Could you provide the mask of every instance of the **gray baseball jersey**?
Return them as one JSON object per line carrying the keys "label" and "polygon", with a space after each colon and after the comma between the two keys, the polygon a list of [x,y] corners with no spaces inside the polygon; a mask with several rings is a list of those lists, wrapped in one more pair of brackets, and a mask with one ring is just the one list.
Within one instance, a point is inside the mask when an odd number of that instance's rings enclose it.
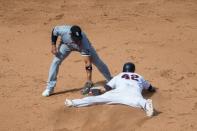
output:
{"label": "gray baseball jersey", "polygon": [[78,51],[82,54],[80,55],[86,56],[90,56],[90,46],[91,46],[89,41],[84,32],[82,32],[82,37],[83,37],[82,41],[82,45],[79,45],[76,43],[71,39],[71,34],[70,36],[71,31],[70,30],[72,26],[68,25],[62,25],[60,26],[55,26],[52,32],[53,37],[54,36],[58,36],[56,37],[60,36],[61,38],[61,44],[65,44],[73,51]]}
{"label": "gray baseball jersey", "polygon": [[57,38],[60,37],[61,37],[61,41],[58,47],[58,53],[55,55],[50,67],[49,72],[49,74],[46,88],[49,90],[53,90],[56,84],[57,80],[57,76],[60,64],[61,64],[64,59],[68,57],[72,50],[73,51],[78,51],[83,56],[91,56],[91,58],[92,62],[103,75],[106,79],[106,80],[110,80],[111,79],[111,75],[107,66],[100,58],[97,54],[95,49],[94,48],[90,43],[84,32],[82,32],[82,39],[80,45],[79,45],[72,40],[70,32],[72,26],[68,25],[62,25],[60,26],[55,26],[52,32],[51,36],[52,44],[56,44]]}

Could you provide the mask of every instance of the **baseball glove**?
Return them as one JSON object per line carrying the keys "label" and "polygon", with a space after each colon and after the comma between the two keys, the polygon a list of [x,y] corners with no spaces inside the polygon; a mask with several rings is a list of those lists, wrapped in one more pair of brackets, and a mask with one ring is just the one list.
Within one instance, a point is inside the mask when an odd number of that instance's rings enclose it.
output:
{"label": "baseball glove", "polygon": [[85,95],[89,93],[91,88],[93,85],[94,84],[90,81],[86,82],[82,90],[82,94]]}

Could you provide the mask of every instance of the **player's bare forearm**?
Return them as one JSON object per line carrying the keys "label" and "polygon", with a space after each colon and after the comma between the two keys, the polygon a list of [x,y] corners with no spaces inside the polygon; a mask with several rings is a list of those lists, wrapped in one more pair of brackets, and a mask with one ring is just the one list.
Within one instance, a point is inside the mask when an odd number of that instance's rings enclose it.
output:
{"label": "player's bare forearm", "polygon": [[109,91],[106,87],[106,85],[102,86],[97,87],[97,89],[99,89],[101,94],[105,93],[105,92]]}
{"label": "player's bare forearm", "polygon": [[84,56],[85,67],[87,75],[87,81],[92,81],[92,66],[91,57],[89,56]]}
{"label": "player's bare forearm", "polygon": [[106,91],[106,89],[102,86],[101,85],[100,90],[101,94],[105,93]]}
{"label": "player's bare forearm", "polygon": [[97,87],[91,88],[89,94],[91,96],[95,96],[100,95],[106,92],[105,88],[103,86],[99,86]]}
{"label": "player's bare forearm", "polygon": [[86,71],[87,73],[87,81],[92,81],[92,71]]}

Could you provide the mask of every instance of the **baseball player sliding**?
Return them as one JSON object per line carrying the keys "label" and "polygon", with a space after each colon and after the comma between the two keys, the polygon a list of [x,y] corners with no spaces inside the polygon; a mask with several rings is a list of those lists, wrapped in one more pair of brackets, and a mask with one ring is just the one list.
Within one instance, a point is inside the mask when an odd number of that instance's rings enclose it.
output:
{"label": "baseball player sliding", "polygon": [[114,78],[107,83],[101,91],[102,92],[106,92],[102,94],[97,96],[90,96],[80,99],[72,99],[74,100],[66,99],[65,101],[65,105],[71,107],[71,106],[76,107],[80,107],[87,106],[95,104],[102,104],[100,103],[109,104],[122,104],[134,107],[139,107],[143,109],[146,113],[147,116],[149,117],[153,116],[154,109],[153,108],[152,100],[150,99],[144,99],[142,95],[142,90],[145,89],[151,92],[155,92],[155,88],[151,86],[151,84],[145,80],[142,76],[136,73],[134,73],[135,71],[135,65],[132,63],[125,63],[123,67],[123,72],[114,77]]}
{"label": "baseball player sliding", "polygon": [[[87,73],[87,82],[86,82],[83,90],[82,91],[83,95],[89,92],[89,90],[93,84],[92,81],[92,63],[94,64],[103,75],[106,79],[108,82],[111,78],[111,75],[108,69],[108,68],[101,59],[100,59],[95,50],[89,41],[84,32],[82,32],[80,27],[75,25],[72,26],[68,25],[64,25],[60,26],[56,26],[52,31],[51,38],[52,45],[52,49],[51,51],[53,55],[54,53],[54,58],[52,62],[49,70],[49,74],[46,88],[42,94],[44,96],[49,96],[53,93],[57,80],[57,76],[60,64],[72,51],[79,51],[84,60],[85,64],[85,69]],[[56,42],[59,36],[60,38],[61,36],[61,41],[57,49],[56,45]]]}

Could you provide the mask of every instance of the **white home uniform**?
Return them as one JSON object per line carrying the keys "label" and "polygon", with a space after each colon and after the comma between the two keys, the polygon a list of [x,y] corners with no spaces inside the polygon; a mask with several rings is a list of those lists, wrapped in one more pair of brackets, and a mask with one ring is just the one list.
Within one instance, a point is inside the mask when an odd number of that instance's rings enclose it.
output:
{"label": "white home uniform", "polygon": [[79,53],[83,56],[90,56],[93,64],[94,64],[106,79],[107,80],[109,81],[111,79],[111,75],[108,68],[104,62],[100,59],[95,50],[89,41],[84,32],[82,32],[82,45],[78,45],[73,41],[72,41],[70,33],[72,32],[70,30],[72,26],[68,25],[64,25],[60,26],[55,26],[52,32],[52,36],[56,36],[56,37],[60,36],[61,37],[61,41],[59,46],[58,48],[58,52],[54,58],[52,62],[49,70],[49,74],[46,88],[51,91],[53,90],[56,84],[59,67],[63,60],[73,51],[81,52]]}
{"label": "white home uniform", "polygon": [[134,107],[146,108],[145,107],[147,100],[143,98],[142,94],[142,90],[144,89],[148,89],[150,85],[143,77],[136,73],[123,72],[114,77],[114,78],[107,83],[108,86],[112,87],[112,90],[109,91],[101,95],[97,96],[89,96],[81,99],[77,99],[71,100],[73,106],[78,107],[86,106],[96,104],[102,103],[109,104],[122,104]]}

